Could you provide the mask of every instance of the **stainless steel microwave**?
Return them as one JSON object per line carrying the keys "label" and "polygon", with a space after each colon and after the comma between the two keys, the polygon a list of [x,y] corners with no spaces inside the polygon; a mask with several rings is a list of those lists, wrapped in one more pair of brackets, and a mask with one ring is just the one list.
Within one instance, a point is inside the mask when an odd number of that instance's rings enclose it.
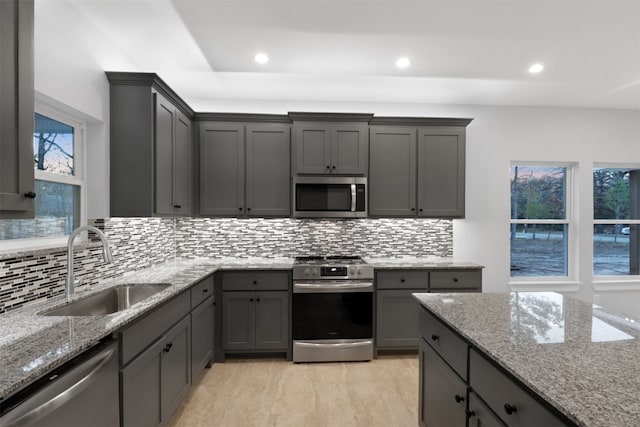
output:
{"label": "stainless steel microwave", "polygon": [[367,177],[347,177],[312,176],[308,177],[293,177],[293,216],[301,218],[319,217],[336,218],[361,218],[367,216]]}

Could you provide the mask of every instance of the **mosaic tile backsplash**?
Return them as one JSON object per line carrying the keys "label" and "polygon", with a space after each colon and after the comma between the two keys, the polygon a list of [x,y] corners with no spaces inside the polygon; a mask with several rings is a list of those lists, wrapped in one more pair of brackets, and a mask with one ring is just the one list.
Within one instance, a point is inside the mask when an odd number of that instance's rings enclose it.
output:
{"label": "mosaic tile backsplash", "polygon": [[452,224],[451,220],[379,219],[337,220],[298,219],[283,218],[271,219],[204,218],[181,219],[177,223],[177,252],[180,257],[217,257],[221,256],[242,257],[258,256],[267,257],[289,257],[309,255],[350,255],[390,257],[395,256],[452,256]]}
{"label": "mosaic tile backsplash", "polygon": [[[92,220],[88,223],[104,231],[112,248],[114,262],[107,265],[103,264],[99,242],[76,247],[74,268],[78,289],[127,272],[142,269],[180,257],[184,258],[207,257],[293,257],[297,255],[358,255],[370,257],[429,256],[452,256],[452,220],[402,219],[315,220],[307,219],[167,218],[114,218]],[[66,271],[66,247],[51,249],[0,255],[0,313],[19,308],[31,302],[63,294]]]}

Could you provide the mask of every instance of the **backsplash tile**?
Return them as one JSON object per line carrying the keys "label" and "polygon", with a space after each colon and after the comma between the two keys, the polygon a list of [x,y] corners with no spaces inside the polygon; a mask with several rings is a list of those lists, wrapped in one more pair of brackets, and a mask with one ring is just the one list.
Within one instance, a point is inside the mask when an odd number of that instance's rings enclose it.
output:
{"label": "backsplash tile", "polygon": [[[78,289],[127,272],[149,267],[179,257],[293,257],[297,255],[359,255],[368,257],[411,256],[452,256],[452,220],[424,219],[379,219],[331,220],[279,218],[274,219],[201,218],[113,218],[90,220],[88,225],[93,225],[105,232],[112,249],[114,262],[107,265],[103,264],[101,244],[96,242],[76,246],[74,269]],[[0,255],[0,313],[19,308],[31,302],[63,294],[66,271],[66,247]]]}
{"label": "backsplash tile", "polygon": [[373,257],[402,256],[452,256],[452,221],[436,219],[365,219],[353,220],[297,219],[283,218],[271,219],[203,218],[178,219],[176,226],[177,244],[177,252],[179,257],[293,257],[297,255],[357,255]]}
{"label": "backsplash tile", "polygon": [[[118,219],[88,221],[89,225],[93,225],[105,232],[111,247],[114,260],[112,264],[103,264],[102,249],[100,242],[74,246],[74,271],[78,289],[127,272],[144,268],[175,258],[175,220],[154,218],[148,219]],[[3,256],[0,260],[0,313],[19,308],[30,302],[63,294],[67,263],[66,246],[52,249],[18,253],[13,256]]]}

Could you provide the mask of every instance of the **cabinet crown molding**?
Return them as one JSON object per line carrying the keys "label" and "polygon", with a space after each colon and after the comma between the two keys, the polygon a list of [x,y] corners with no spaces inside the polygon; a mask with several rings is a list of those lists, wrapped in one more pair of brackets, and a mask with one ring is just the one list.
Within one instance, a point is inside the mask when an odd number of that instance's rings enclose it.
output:
{"label": "cabinet crown molding", "polygon": [[414,126],[418,127],[423,126],[467,126],[474,119],[470,118],[443,118],[421,117],[407,117],[375,116],[369,121],[369,125],[373,126],[378,125],[391,126],[395,125],[400,126]]}
{"label": "cabinet crown molding", "polygon": [[288,115],[292,121],[310,121],[343,122],[369,122],[373,116],[373,114],[365,113],[320,113],[314,112],[310,113],[306,112],[289,112]]}

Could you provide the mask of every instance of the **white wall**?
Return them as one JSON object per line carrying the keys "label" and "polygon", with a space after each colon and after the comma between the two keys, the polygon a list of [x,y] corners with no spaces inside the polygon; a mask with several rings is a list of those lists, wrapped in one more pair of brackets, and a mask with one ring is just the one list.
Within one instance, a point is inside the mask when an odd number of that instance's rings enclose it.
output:
{"label": "white wall", "polygon": [[41,99],[83,119],[87,124],[87,202],[89,218],[99,218],[107,216],[109,211],[108,150],[109,87],[103,64],[117,64],[123,69],[138,71],[135,63],[128,58],[111,41],[107,36],[101,33],[76,10],[69,2],[62,0],[35,0],[35,90]]}
{"label": "white wall", "polygon": [[[199,100],[192,101],[192,107],[199,111],[262,113],[285,113],[289,111],[366,112],[381,115],[449,117],[466,117],[474,119],[467,129],[467,207],[465,219],[454,221],[454,257],[485,265],[484,288],[488,291],[508,290],[509,268],[509,178],[508,169],[510,161],[558,161],[575,162],[578,166],[577,183],[578,204],[579,270],[577,279],[588,284],[591,280],[591,203],[592,181],[591,170],[594,162],[640,163],[640,116],[639,111],[579,109],[438,105],[426,104],[341,103],[319,102]],[[125,57],[106,35],[101,34],[66,1],[36,0],[36,90],[86,115],[89,121],[89,218],[108,216],[108,83],[104,75],[104,63],[117,64],[120,70],[139,71],[132,59]],[[590,285],[584,285],[582,290],[590,293]]]}

